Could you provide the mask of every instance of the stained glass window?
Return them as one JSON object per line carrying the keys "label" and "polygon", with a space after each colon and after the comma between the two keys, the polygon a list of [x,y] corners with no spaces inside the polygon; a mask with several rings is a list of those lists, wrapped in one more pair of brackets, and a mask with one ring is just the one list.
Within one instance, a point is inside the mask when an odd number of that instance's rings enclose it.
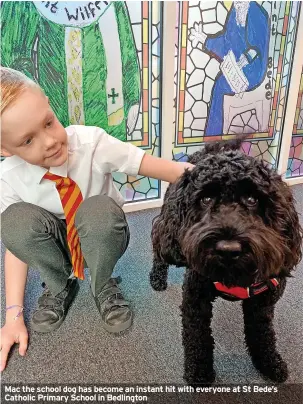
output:
{"label": "stained glass window", "polygon": [[[111,135],[125,142],[131,142],[156,156],[160,156],[160,60],[162,16],[162,5],[156,2],[110,1],[91,2],[85,1],[57,2],[45,1],[9,2],[2,2],[1,12],[2,16],[1,47],[2,65],[10,67],[23,72],[39,83],[49,97],[52,106],[63,125],[82,124],[102,127]],[[158,181],[142,177],[133,178],[117,173],[114,177],[116,185],[126,200],[130,201],[160,197],[160,185]]]}
{"label": "stained glass window", "polygon": [[303,176],[303,67],[302,71],[298,96],[296,108],[295,119],[293,129],[293,133],[288,163],[287,177],[292,177]]}
{"label": "stained glass window", "polygon": [[[146,150],[146,152],[156,156],[160,156],[160,93],[161,89],[160,74],[160,68],[162,16],[162,9],[161,4],[154,2],[141,2],[126,2],[130,15],[133,30],[135,37],[142,75],[142,95],[141,108],[137,125],[133,134],[128,136],[126,140]],[[150,178],[142,177],[133,178],[121,173],[116,173],[114,177],[116,185],[124,197],[129,201],[158,198],[160,197],[160,186],[159,181]],[[137,8],[141,9],[142,16],[140,19]]]}
{"label": "stained glass window", "polygon": [[200,149],[202,142],[228,138],[237,134],[247,134],[249,140],[244,143],[243,148],[249,155],[262,158],[271,165],[277,167],[288,87],[296,34],[300,2],[252,1],[248,2],[204,1],[178,2],[178,14],[175,61],[175,137],[173,147],[173,156],[175,160],[186,160],[188,154]]}

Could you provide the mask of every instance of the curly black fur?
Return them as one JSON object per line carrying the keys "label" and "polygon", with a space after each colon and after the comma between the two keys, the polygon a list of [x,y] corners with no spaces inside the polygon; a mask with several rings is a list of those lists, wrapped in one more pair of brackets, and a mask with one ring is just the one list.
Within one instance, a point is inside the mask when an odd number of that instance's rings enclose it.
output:
{"label": "curly black fur", "polygon": [[[213,282],[218,281],[229,287],[233,286],[248,287],[254,283],[261,282],[274,276],[279,278],[279,287],[243,300],[243,308],[246,344],[255,366],[264,376],[280,383],[287,379],[287,366],[276,350],[275,335],[272,323],[275,303],[282,296],[287,279],[302,257],[302,231],[294,205],[293,197],[290,189],[276,172],[260,161],[248,156],[241,151],[241,138],[233,141],[208,143],[202,151],[197,152],[190,156],[189,161],[196,166],[192,171],[186,171],[182,177],[168,188],[160,214],[153,223],[152,236],[154,260],[150,278],[152,287],[157,290],[164,290],[167,286],[167,274],[169,264],[187,267],[183,288],[183,301],[181,307],[183,329],[182,333],[185,352],[185,380],[191,384],[214,382],[213,355],[214,342],[211,331],[212,303],[218,295]],[[236,248],[220,250],[220,242],[236,244]]]}

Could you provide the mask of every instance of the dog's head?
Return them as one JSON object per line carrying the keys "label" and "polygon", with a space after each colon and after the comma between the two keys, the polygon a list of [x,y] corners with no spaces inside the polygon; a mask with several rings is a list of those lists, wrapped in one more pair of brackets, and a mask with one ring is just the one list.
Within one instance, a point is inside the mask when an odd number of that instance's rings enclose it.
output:
{"label": "dog's head", "polygon": [[196,166],[192,171],[188,171],[174,184],[168,188],[160,216],[155,220],[152,233],[154,252],[161,259],[172,264],[184,264],[193,270],[198,271],[213,281],[219,281],[228,286],[236,285],[245,287],[274,275],[288,276],[301,259],[302,233],[290,188],[286,185],[275,171],[267,167],[264,163],[246,155],[240,150],[241,139],[229,142],[218,142],[207,144],[203,151],[194,153],[188,160]]}

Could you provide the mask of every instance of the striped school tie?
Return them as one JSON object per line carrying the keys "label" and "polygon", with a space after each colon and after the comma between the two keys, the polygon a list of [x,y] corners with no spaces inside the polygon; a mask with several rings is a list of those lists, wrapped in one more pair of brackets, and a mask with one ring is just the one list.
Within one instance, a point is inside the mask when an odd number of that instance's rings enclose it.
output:
{"label": "striped school tie", "polygon": [[81,251],[80,242],[77,230],[75,226],[75,214],[83,199],[80,188],[78,186],[71,178],[63,177],[47,172],[43,178],[50,180],[56,183],[56,187],[59,194],[64,212],[67,228],[67,241],[71,253],[73,270],[75,276],[81,279],[84,279],[84,259]]}

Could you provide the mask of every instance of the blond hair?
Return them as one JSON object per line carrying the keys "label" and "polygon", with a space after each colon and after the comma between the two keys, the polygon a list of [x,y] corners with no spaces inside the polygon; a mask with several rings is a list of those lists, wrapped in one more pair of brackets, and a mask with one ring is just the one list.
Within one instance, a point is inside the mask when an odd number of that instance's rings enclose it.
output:
{"label": "blond hair", "polygon": [[26,88],[33,88],[33,87],[41,89],[38,84],[29,78],[24,74],[16,70],[9,68],[0,66],[1,76],[1,99],[0,103],[1,105],[0,114],[2,114],[5,109],[15,101]]}

